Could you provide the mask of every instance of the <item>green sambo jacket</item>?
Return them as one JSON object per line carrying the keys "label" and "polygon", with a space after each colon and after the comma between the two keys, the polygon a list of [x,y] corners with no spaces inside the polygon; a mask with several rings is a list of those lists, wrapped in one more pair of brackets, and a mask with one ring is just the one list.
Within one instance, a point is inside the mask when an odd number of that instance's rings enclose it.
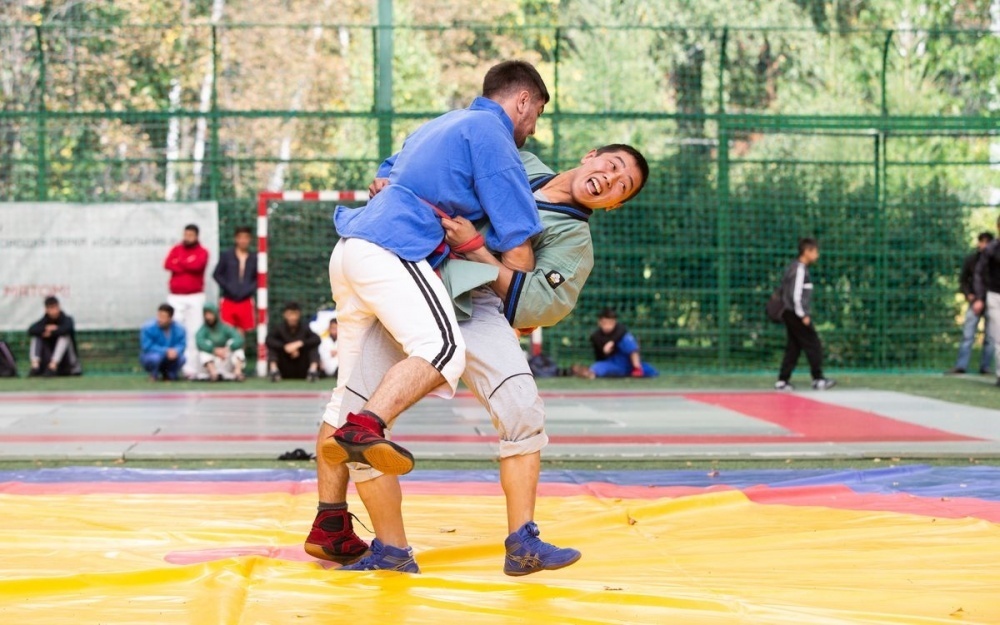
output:
{"label": "green sambo jacket", "polygon": [[[539,200],[535,197],[544,230],[532,239],[535,256],[535,269],[530,272],[515,272],[506,298],[503,304],[503,313],[514,328],[550,327],[570,313],[575,306],[581,291],[594,266],[593,245],[589,227],[590,210],[563,204],[555,204]],[[459,320],[470,318],[471,310],[471,291],[496,279],[498,272],[497,268],[484,264],[461,260],[447,260],[442,267],[441,276],[453,299]],[[521,151],[521,157],[534,192],[556,174],[531,153]]]}

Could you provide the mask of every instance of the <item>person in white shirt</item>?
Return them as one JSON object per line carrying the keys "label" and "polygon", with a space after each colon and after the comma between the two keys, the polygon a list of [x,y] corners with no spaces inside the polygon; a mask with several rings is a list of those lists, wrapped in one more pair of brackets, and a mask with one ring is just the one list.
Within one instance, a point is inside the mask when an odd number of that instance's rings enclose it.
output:
{"label": "person in white shirt", "polygon": [[336,377],[339,367],[338,348],[337,344],[338,328],[338,320],[334,317],[330,319],[328,329],[321,334],[322,339],[319,348],[321,368],[325,376],[331,378]]}

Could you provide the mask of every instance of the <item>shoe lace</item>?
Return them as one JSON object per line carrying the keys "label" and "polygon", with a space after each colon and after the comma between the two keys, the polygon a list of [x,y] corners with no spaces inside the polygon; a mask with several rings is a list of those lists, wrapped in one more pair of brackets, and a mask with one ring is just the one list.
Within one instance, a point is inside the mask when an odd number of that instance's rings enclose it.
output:
{"label": "shoe lace", "polygon": [[363,528],[370,533],[375,533],[371,529],[366,526],[353,512],[349,512],[350,517],[359,524]]}
{"label": "shoe lace", "polygon": [[356,570],[372,570],[381,559],[383,554],[382,549],[380,544],[372,544],[369,553],[350,567]]}

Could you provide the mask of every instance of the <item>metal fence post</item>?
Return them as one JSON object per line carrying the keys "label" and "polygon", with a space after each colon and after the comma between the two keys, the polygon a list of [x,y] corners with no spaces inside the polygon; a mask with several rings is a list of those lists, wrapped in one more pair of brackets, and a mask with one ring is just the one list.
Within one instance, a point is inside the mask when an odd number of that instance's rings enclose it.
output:
{"label": "metal fence post", "polygon": [[378,0],[378,19],[376,47],[376,75],[375,108],[378,118],[379,156],[382,160],[392,154],[392,117],[393,105],[392,101],[393,85],[393,46],[394,42],[393,17],[393,0]]}
{"label": "metal fence post", "polygon": [[47,113],[46,90],[47,77],[46,66],[46,59],[44,51],[44,40],[42,32],[42,25],[35,25],[36,43],[38,50],[39,74],[38,81],[39,105],[36,130],[37,134],[37,159],[36,200],[43,201],[48,200],[48,173],[47,144]]}
{"label": "metal fence post", "polygon": [[717,182],[718,188],[716,256],[718,260],[717,278],[718,282],[717,303],[717,310],[719,334],[719,367],[724,370],[728,367],[731,347],[730,324],[730,261],[731,247],[730,243],[729,158],[729,130],[724,111],[724,90],[723,77],[725,70],[728,27],[722,33],[719,67],[719,82],[717,112],[717,137],[718,141],[717,156]]}
{"label": "metal fence post", "polygon": [[220,192],[220,164],[221,154],[220,149],[218,99],[218,67],[219,63],[217,26],[213,25],[211,29],[212,79],[210,122],[210,156],[211,160],[210,177],[210,196],[212,200],[218,200]]}
{"label": "metal fence post", "polygon": [[552,154],[555,163],[560,163],[560,121],[559,88],[561,49],[560,51],[561,27],[555,27],[555,40],[553,53],[554,69],[554,83],[552,93],[553,107],[553,116],[552,129],[553,133]]}

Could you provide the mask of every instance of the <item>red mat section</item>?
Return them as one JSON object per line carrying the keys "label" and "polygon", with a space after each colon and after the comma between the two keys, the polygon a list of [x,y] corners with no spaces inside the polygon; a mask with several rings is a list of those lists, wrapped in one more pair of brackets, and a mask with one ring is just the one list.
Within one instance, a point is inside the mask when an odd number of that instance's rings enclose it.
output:
{"label": "red mat section", "polygon": [[793,432],[795,441],[868,442],[968,441],[981,440],[936,429],[899,421],[869,412],[820,402],[796,395],[777,393],[722,393],[716,394],[692,393],[683,395],[686,399],[719,407],[774,424]]}

